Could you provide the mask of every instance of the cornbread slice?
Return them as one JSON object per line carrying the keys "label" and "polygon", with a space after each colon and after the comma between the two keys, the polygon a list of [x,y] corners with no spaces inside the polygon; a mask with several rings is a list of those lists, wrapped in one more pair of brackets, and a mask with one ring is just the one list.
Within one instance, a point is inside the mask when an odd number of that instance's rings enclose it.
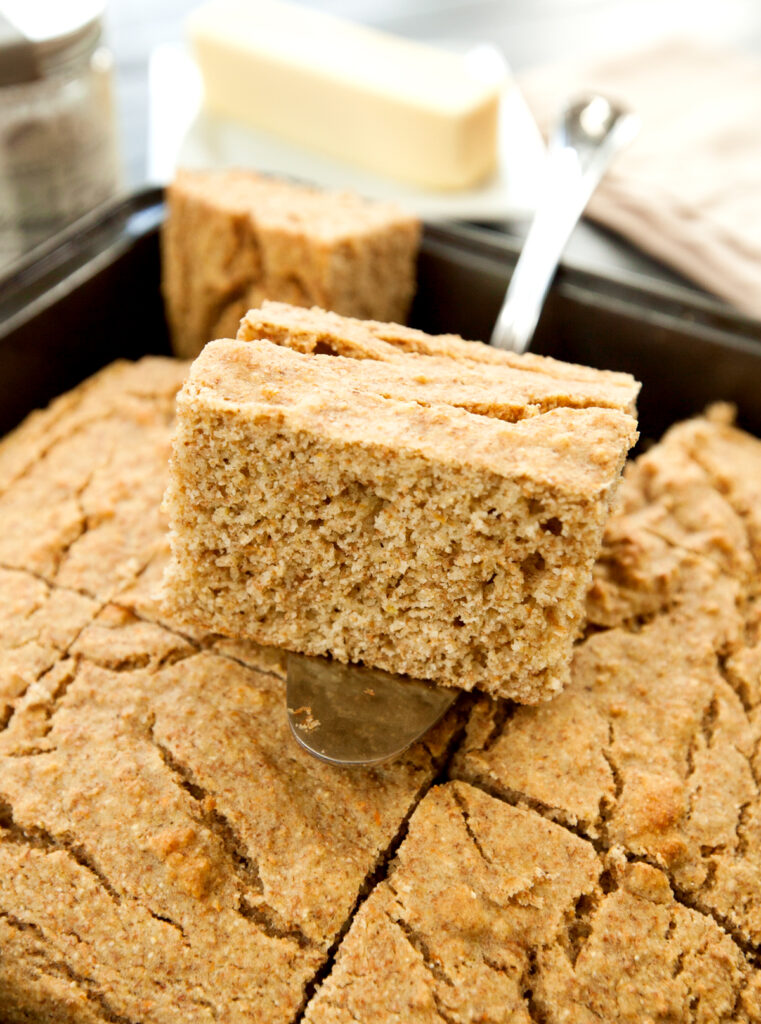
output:
{"label": "cornbread slice", "polygon": [[761,620],[759,601],[761,569],[756,498],[761,472],[761,443],[720,420],[699,419],[673,429],[662,442],[631,467],[621,491],[621,511],[611,520],[588,603],[592,633],[575,655],[570,686],[553,704],[539,709],[511,709],[483,703],[472,716],[468,738],[455,759],[453,773],[514,802],[530,806],[607,846],[618,846],[663,868],[683,901],[714,917],[747,948],[761,949]]}
{"label": "cornbread slice", "polygon": [[404,321],[415,290],[416,260],[420,234],[420,222],[393,204],[370,201],[350,193],[327,192],[242,171],[180,171],[167,191],[168,213],[162,232],[163,291],[174,351],[182,357],[194,357],[209,340],[234,334],[245,311],[269,298],[301,306],[318,305],[351,316]]}
{"label": "cornbread slice", "polygon": [[[495,383],[457,360],[400,355],[389,362],[299,352],[268,342],[219,341],[205,347],[178,399],[178,425],[166,502],[171,518],[173,559],[165,581],[166,609],[176,623],[312,654],[324,654],[469,689],[478,687],[526,702],[543,701],[562,688],[593,562],[626,452],[637,435],[631,413],[601,406],[556,407],[557,388],[548,410],[541,413],[546,377],[528,372],[504,393],[505,377]],[[630,383],[609,398],[630,405],[635,386]]]}
{"label": "cornbread slice", "polygon": [[705,1022],[759,1020],[759,985],[741,953],[716,923],[676,903],[664,873],[644,863],[628,864],[621,855],[601,858],[590,844],[532,812],[511,807],[461,783],[450,784],[430,791],[414,813],[409,831],[386,878],[361,907],[339,949],[333,970],[308,1006],[304,1020],[310,1024],[388,1024],[392,1022],[541,1021],[546,1024],[699,1020]]}

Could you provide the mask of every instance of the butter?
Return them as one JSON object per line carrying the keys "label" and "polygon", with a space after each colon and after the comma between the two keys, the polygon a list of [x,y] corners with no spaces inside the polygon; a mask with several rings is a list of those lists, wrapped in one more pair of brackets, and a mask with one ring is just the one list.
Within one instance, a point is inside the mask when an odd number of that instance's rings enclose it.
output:
{"label": "butter", "polygon": [[478,184],[496,168],[499,95],[503,82],[480,72],[466,57],[405,40],[305,7],[276,0],[212,0],[189,16],[189,35],[204,83],[206,106],[210,111],[383,175],[428,188],[456,189]]}

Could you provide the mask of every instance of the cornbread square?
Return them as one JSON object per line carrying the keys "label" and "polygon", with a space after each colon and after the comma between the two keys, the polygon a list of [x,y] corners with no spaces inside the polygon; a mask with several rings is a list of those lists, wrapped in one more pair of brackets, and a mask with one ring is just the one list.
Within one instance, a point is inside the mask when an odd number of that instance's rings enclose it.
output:
{"label": "cornbread square", "polygon": [[167,192],[168,213],[162,232],[163,291],[174,353],[193,358],[210,339],[235,335],[242,314],[268,297],[301,306],[318,305],[354,317],[404,321],[414,293],[420,223],[393,204],[365,200],[351,193],[324,191],[243,171],[220,171],[180,171]]}
{"label": "cornbread square", "polygon": [[540,1021],[550,1024],[699,1020],[705,1022],[757,1020],[759,985],[740,950],[715,922],[677,903],[663,872],[647,864],[626,862],[622,855],[600,856],[589,843],[531,811],[514,808],[464,784],[452,783],[430,791],[413,815],[408,834],[385,878],[361,907],[339,949],[332,971],[306,1008],[306,1024],[413,1024],[444,1021]]}
{"label": "cornbread square", "polygon": [[179,624],[311,654],[322,654],[467,689],[477,687],[527,703],[548,699],[563,687],[591,570],[625,457],[637,434],[629,408],[637,389],[631,380],[608,390],[626,409],[597,406],[586,390],[576,407],[562,402],[570,383],[506,367],[495,382],[476,363],[400,353],[388,361],[306,353],[264,341],[225,341],[212,342],[199,356],[178,399],[178,420],[166,506],[170,517],[173,558],[165,580],[165,611]]}

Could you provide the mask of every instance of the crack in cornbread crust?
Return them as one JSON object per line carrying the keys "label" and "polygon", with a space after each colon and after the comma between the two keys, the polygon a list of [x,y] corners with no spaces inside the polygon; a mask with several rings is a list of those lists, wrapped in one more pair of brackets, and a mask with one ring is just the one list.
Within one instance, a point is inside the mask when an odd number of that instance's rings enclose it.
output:
{"label": "crack in cornbread crust", "polygon": [[150,358],[141,364],[116,363],[88,382],[80,395],[64,396],[43,413],[36,414],[0,444],[0,515],[4,528],[0,536],[0,565],[38,574],[45,579],[105,600],[134,579],[162,541],[164,525],[159,509],[169,450],[176,392],[188,369],[183,363]]}
{"label": "crack in cornbread crust", "polygon": [[513,808],[459,782],[430,790],[412,817],[409,833],[383,880],[357,913],[328,978],[306,1010],[307,1024],[414,1022],[461,1022],[472,1019],[475,1005],[481,1021],[591,1022],[600,1020],[639,1023],[647,1013],[653,1020],[750,1021],[760,1009],[758,981],[733,943],[715,923],[676,903],[663,872],[644,864],[628,864],[619,853],[600,858],[589,843],[529,811]]}
{"label": "crack in cornbread crust", "polygon": [[219,341],[209,344],[194,365],[178,400],[178,424],[166,505],[171,515],[173,558],[165,581],[166,607],[175,621],[233,636],[370,665],[469,689],[475,686],[534,703],[561,689],[591,567],[625,455],[635,436],[633,417],[617,409],[557,407],[515,422],[500,422],[498,395],[472,385],[459,382],[456,361],[424,405],[401,363],[378,364],[325,355],[308,356],[264,342]]}
{"label": "crack in cornbread crust", "polygon": [[[151,932],[113,973],[96,932],[76,945],[77,958],[61,947],[55,952],[78,974],[86,974],[114,1011],[137,1021],[150,1008],[150,1019],[181,1020],[186,993],[196,991],[228,1019],[290,1020],[302,1002],[304,986],[314,973],[401,822],[433,776],[435,758],[443,758],[450,729],[445,723],[430,740],[431,755],[421,745],[394,766],[348,777],[317,764],[290,744],[281,678],[259,674],[218,655],[197,651],[154,625],[132,619],[123,609],[110,608],[81,633],[74,655],[64,662],[70,676],[63,694],[52,695],[44,715],[38,714],[43,697],[17,711],[0,759],[0,860],[19,846],[72,858],[71,870],[99,885],[110,901],[103,936],[141,929],[146,915],[174,930],[174,942],[161,942],[168,960],[158,962],[155,983],[170,978],[164,1002],[137,980],[151,945]],[[16,887],[11,893],[0,884],[0,909],[53,935],[58,909],[45,894],[44,877],[30,888],[42,890],[48,917],[41,910],[21,883],[14,859],[2,874]],[[114,652],[110,636],[120,615],[129,634]],[[71,881],[74,902],[82,903],[81,884]],[[81,912],[102,917],[100,904]],[[84,973],[81,942],[89,945]],[[57,864],[47,884],[61,871]]]}
{"label": "crack in cornbread crust", "polygon": [[369,201],[349,193],[328,192],[262,177],[251,172],[180,172],[167,190],[168,214],[162,233],[162,285],[175,353],[194,357],[208,340],[234,333],[244,312],[269,297],[302,306],[317,305],[354,316],[404,321],[414,292],[416,259],[421,223],[394,204]]}
{"label": "crack in cornbread crust", "polygon": [[758,709],[761,675],[758,592],[761,566],[756,496],[761,475],[761,444],[715,417],[674,427],[663,442],[631,467],[620,492],[621,510],[611,521],[589,600],[590,636],[577,651],[569,689],[549,706],[536,712],[517,709],[502,726],[493,727],[494,709],[482,705],[472,716],[469,736],[451,770],[516,804],[533,806],[605,847],[615,845],[666,870],[679,899],[718,920],[755,959],[761,949],[761,717]]}
{"label": "crack in cornbread crust", "polygon": [[24,572],[0,569],[0,651],[2,655],[2,670],[0,674],[0,729],[7,727],[14,705],[40,677],[65,653],[81,631],[90,621],[99,607],[97,603],[79,594],[51,587],[40,579]]}
{"label": "crack in cornbread crust", "polygon": [[[431,336],[411,328],[349,319],[319,309],[299,310],[284,304],[264,302],[261,309],[251,309],[241,323],[237,341],[267,341],[306,354],[326,354],[355,360],[390,363],[385,375],[406,381],[411,392],[430,405],[431,391],[443,385],[451,391],[454,383],[462,393],[469,386],[476,398],[464,406],[476,412],[485,404],[486,414],[513,421],[556,408],[611,408],[634,415],[639,385],[628,375],[564,364],[547,357],[503,353],[479,342],[466,342],[455,336]],[[384,375],[381,366],[363,368],[371,374],[376,391]]]}

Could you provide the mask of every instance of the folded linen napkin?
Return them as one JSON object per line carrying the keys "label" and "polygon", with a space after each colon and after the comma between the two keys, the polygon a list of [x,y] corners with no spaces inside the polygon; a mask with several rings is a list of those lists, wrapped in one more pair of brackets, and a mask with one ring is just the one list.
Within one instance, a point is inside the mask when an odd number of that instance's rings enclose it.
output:
{"label": "folded linen napkin", "polygon": [[587,208],[587,216],[620,233],[634,244],[744,312],[761,318],[761,63],[745,55],[712,49],[708,44],[681,40],[660,44],[657,48],[609,60],[593,67],[565,66],[532,72],[521,82],[528,101],[543,130],[548,128],[564,98],[594,90],[624,102],[641,115],[643,128],[637,140],[613,163]]}

